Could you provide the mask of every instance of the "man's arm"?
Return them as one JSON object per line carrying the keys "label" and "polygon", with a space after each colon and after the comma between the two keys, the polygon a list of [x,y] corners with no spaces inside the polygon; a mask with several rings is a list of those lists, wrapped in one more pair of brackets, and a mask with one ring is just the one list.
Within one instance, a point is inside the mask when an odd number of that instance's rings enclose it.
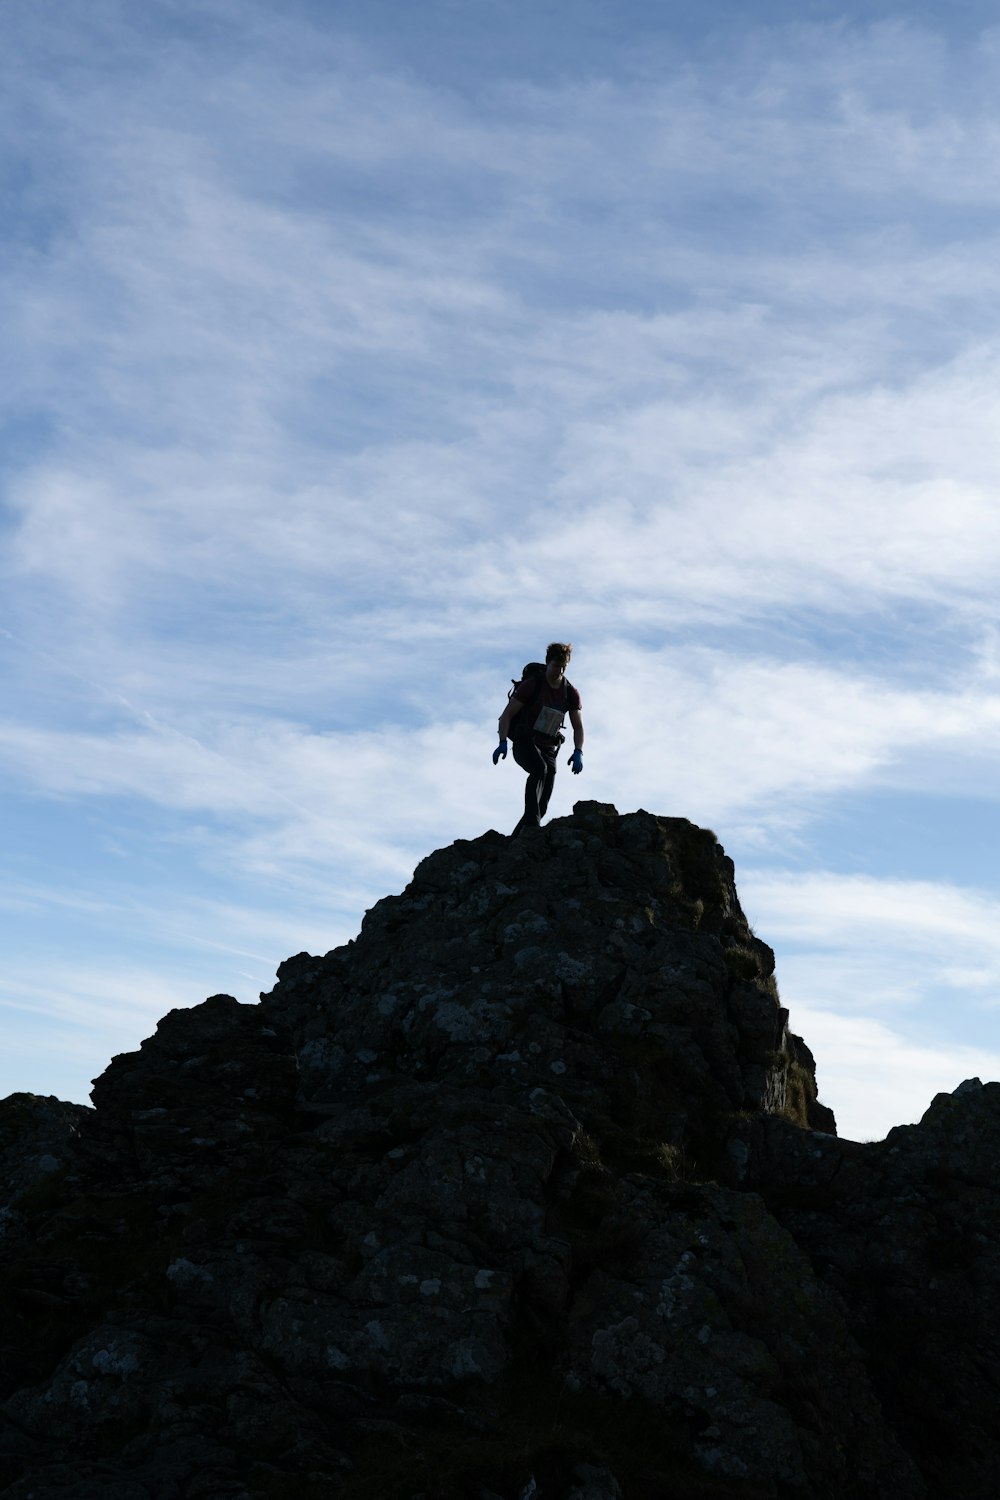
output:
{"label": "man's arm", "polygon": [[578,709],[569,709],[569,716],[574,735],[574,745],[576,749],[582,750],[584,743],[584,730],[581,711]]}
{"label": "man's arm", "polygon": [[523,702],[515,697],[511,697],[508,701],[507,705],[499,720],[498,729],[499,738],[504,741],[508,736],[510,722],[521,710],[524,706]]}

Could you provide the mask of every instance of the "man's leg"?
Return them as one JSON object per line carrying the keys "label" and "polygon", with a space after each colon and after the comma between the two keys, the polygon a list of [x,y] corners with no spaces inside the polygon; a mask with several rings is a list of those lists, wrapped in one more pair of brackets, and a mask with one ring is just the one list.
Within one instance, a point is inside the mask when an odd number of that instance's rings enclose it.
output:
{"label": "man's leg", "polygon": [[517,764],[527,773],[524,812],[512,835],[517,836],[525,826],[538,826],[541,816],[541,802],[544,791],[548,770],[546,758],[530,738],[512,741],[512,753]]}
{"label": "man's leg", "polygon": [[548,807],[552,792],[557,769],[558,755],[558,747],[553,747],[540,751],[546,765],[546,773],[539,799],[539,811],[540,817],[544,817]]}

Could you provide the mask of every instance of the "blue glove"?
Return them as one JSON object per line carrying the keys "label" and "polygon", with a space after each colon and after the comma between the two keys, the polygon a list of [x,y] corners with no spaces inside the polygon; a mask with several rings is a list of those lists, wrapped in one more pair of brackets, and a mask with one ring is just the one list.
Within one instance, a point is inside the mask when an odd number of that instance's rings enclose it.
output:
{"label": "blue glove", "polygon": [[500,743],[494,752],[492,758],[495,766],[501,758],[506,758],[508,747],[506,738],[500,740]]}
{"label": "blue glove", "polygon": [[583,766],[582,753],[580,749],[575,749],[569,758],[567,763],[572,767],[573,774],[579,774],[582,770]]}

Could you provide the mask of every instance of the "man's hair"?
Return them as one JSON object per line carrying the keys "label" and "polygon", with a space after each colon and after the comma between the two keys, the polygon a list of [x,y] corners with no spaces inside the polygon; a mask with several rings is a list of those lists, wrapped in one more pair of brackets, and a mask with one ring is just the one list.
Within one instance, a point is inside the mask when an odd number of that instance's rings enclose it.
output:
{"label": "man's hair", "polygon": [[555,659],[560,660],[564,665],[568,663],[572,653],[572,643],[567,643],[554,642],[547,645],[546,652],[546,664]]}

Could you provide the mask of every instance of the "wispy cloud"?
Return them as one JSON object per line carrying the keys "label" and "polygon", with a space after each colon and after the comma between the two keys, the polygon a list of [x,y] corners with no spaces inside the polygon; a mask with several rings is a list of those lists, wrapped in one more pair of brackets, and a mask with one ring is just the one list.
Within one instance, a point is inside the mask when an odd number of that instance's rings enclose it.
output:
{"label": "wispy cloud", "polygon": [[1000,900],[996,893],[935,882],[838,875],[830,873],[747,870],[740,885],[744,906],[757,928],[779,951],[778,976],[784,1003],[790,1008],[793,1027],[805,1035],[817,1058],[821,1096],[836,1109],[842,1133],[855,1137],[883,1135],[893,1124],[918,1120],[936,1092],[953,1090],[966,1077],[992,1078],[1000,1074],[995,1014],[1000,1002]]}
{"label": "wispy cloud", "polygon": [[922,956],[929,949],[955,951],[973,944],[981,954],[994,954],[1000,988],[1000,899],[993,893],[928,881],[880,879],[863,875],[850,876],[813,872],[792,877],[782,872],[755,872],[752,877],[754,900],[763,917],[780,930],[785,938],[841,946],[851,943],[859,947],[889,933]]}
{"label": "wispy cloud", "polygon": [[994,1047],[975,1047],[948,1039],[937,1043],[920,1043],[900,1029],[868,1017],[819,1008],[802,999],[795,1004],[792,1023],[806,1038],[819,1061],[817,1072],[821,1099],[834,1107],[840,1135],[852,1140],[881,1140],[894,1125],[917,1123],[937,1093],[952,1092],[963,1080],[977,1076],[984,1082],[1000,1076],[1000,1052]]}
{"label": "wispy cloud", "polygon": [[193,1004],[196,998],[187,987],[164,976],[163,971],[104,962],[92,970],[82,962],[68,964],[57,961],[48,963],[42,983],[15,970],[5,973],[0,1015],[5,1040],[4,1059],[0,1072],[0,1093],[23,1091],[56,1095],[86,1104],[91,1080],[104,1070],[113,1054],[136,1049],[168,1010]]}
{"label": "wispy cloud", "polygon": [[[0,763],[51,797],[138,798],[157,807],[211,818],[211,846],[222,863],[294,874],[341,859],[385,875],[405,873],[427,839],[470,835],[490,819],[502,828],[511,816],[510,767],[489,767],[490,728],[503,705],[503,684],[480,671],[452,676],[458,701],[429,704],[432,722],[424,723],[424,704],[409,706],[410,723],[401,727],[402,705],[387,726],[326,731],[274,718],[200,715],[197,734],[155,720],[91,733],[0,725]],[[685,813],[725,831],[748,821],[775,834],[797,825],[830,795],[892,781],[895,765],[922,753],[935,752],[923,775],[930,785],[940,780],[942,763],[991,765],[1000,747],[1000,700],[989,683],[964,686],[953,692],[922,691],[812,663],[739,657],[725,651],[688,647],[650,651],[622,638],[591,650],[586,661],[585,708],[594,747],[588,755],[587,793],[622,805]],[[203,821],[192,825],[191,838],[203,845],[208,833]]]}
{"label": "wispy cloud", "polygon": [[[849,877],[808,872],[797,875],[751,872],[744,886],[756,922],[784,947],[783,974],[807,1000],[837,1007],[841,1011],[885,1012],[928,1004],[928,1032],[948,1033],[951,1025],[951,1003],[962,1003],[966,1031],[984,1041],[996,1024],[985,1013],[1000,1008],[1000,939],[996,934],[1000,903],[995,893],[935,882]],[[951,996],[946,1003],[931,1004],[935,996]]]}

